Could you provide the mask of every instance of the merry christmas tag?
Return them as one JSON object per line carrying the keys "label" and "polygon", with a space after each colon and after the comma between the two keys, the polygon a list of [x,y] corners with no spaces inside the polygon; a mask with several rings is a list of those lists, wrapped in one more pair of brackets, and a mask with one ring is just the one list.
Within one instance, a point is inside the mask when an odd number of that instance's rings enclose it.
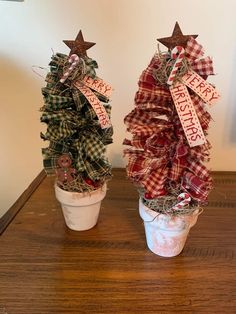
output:
{"label": "merry christmas tag", "polygon": [[108,128],[111,127],[111,123],[108,115],[105,109],[97,97],[90,89],[90,88],[82,84],[78,81],[73,84],[80,90],[89,102],[94,110],[95,111],[100,123],[102,129]]}
{"label": "merry christmas tag", "polygon": [[185,85],[178,82],[176,84],[171,86],[170,90],[176,109],[184,131],[185,135],[190,146],[191,147],[197,146],[206,143],[206,140],[200,123],[193,104],[191,98]]}
{"label": "merry christmas tag", "polygon": [[101,79],[97,77],[95,79],[91,78],[93,77],[85,76],[83,80],[83,83],[87,86],[96,91],[104,96],[108,98],[110,98],[112,91],[112,87],[106,83]]}
{"label": "merry christmas tag", "polygon": [[211,105],[215,104],[220,97],[219,93],[218,93],[214,87],[207,82],[200,76],[195,72],[191,70],[190,69],[182,78],[182,82],[195,92],[198,96],[202,98],[204,102],[205,102],[209,105]]}

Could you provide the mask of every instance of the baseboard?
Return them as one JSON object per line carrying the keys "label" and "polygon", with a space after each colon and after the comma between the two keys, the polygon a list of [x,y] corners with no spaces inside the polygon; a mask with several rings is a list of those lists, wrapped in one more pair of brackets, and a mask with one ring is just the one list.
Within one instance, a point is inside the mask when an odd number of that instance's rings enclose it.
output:
{"label": "baseboard", "polygon": [[1,235],[14,218],[30,197],[46,176],[45,172],[46,171],[42,170],[33,181],[29,186],[21,195],[16,201],[0,219],[0,235]]}
{"label": "baseboard", "polygon": [[211,171],[211,173],[213,176],[216,175],[224,175],[235,176],[236,175],[236,171]]}

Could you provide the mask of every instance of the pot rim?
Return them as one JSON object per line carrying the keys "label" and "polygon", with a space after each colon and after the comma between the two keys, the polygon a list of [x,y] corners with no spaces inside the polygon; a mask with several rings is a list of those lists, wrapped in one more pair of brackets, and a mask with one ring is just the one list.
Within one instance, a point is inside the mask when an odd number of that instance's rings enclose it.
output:
{"label": "pot rim", "polygon": [[70,195],[81,195],[81,197],[86,197],[96,193],[100,190],[102,191],[100,192],[106,192],[107,188],[107,187],[106,183],[102,184],[104,185],[94,190],[90,191],[80,192],[68,191],[64,190],[59,186],[58,186],[56,182],[54,185],[54,188],[59,190],[61,193],[65,193],[64,194],[69,196]]}
{"label": "pot rim", "polygon": [[91,192],[86,193],[72,192],[66,191],[62,189],[57,185],[56,184],[54,185],[56,197],[59,202],[65,205],[76,207],[86,206],[94,204],[103,200],[106,194],[107,188],[106,182],[102,187]]}
{"label": "pot rim", "polygon": [[[148,207],[143,203],[141,197],[139,200],[139,211],[140,215],[144,222],[145,222],[149,223],[154,221],[158,216],[162,215],[164,216],[175,217],[175,215],[164,213],[160,213],[153,210]],[[178,215],[179,218],[184,218],[188,216],[199,216],[203,211],[203,209],[201,208],[195,210],[191,213],[186,214]]]}

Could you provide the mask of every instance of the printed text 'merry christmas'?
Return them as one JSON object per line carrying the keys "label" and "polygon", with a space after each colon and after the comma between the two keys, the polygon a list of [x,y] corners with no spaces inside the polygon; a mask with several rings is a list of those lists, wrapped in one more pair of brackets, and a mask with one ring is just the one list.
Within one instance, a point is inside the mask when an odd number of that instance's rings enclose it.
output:
{"label": "printed text 'merry christmas'", "polygon": [[112,91],[112,87],[106,83],[101,79],[97,77],[94,80],[92,77],[86,76],[85,77],[83,80],[83,83],[87,86],[103,95],[108,98],[111,96]]}
{"label": "printed text 'merry christmas'", "polygon": [[201,126],[189,94],[187,89],[185,85],[180,83],[176,83],[175,85],[170,88],[170,90],[176,109],[182,125],[184,131],[190,147],[192,147],[206,143],[206,140]]}
{"label": "printed text 'merry christmas'", "polygon": [[87,99],[96,113],[97,116],[99,120],[102,129],[103,128],[107,128],[111,126],[111,123],[108,115],[105,109],[97,97],[89,88],[84,85],[83,85],[78,82],[76,82],[75,85],[83,94]]}
{"label": "printed text 'merry christmas'", "polygon": [[182,78],[183,83],[187,85],[190,88],[209,105],[213,105],[220,97],[219,93],[217,92],[215,88],[211,85],[195,72],[191,70],[185,74]]}

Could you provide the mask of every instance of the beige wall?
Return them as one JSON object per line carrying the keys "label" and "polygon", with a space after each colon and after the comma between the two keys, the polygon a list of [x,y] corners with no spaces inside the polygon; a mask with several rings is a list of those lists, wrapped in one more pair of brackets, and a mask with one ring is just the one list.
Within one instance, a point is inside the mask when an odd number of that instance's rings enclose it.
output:
{"label": "beige wall", "polygon": [[22,2],[0,1],[0,80],[1,84],[0,103],[1,108],[0,119],[0,171],[1,175],[0,216],[8,209],[42,169],[41,149],[42,143],[39,137],[39,132],[43,128],[39,121],[39,109],[42,104],[40,89],[44,84],[44,80],[32,72],[31,65],[47,66],[52,51],[68,53],[68,48],[62,43],[62,39],[74,39],[79,29],[83,29],[85,40],[97,42],[97,45],[89,50],[89,55],[97,60],[100,67],[97,73],[114,86],[115,90],[113,94],[113,122],[115,129],[114,143],[109,149],[109,155],[114,166],[124,166],[122,155],[122,141],[125,136],[125,129],[123,125],[123,117],[132,109],[134,95],[137,89],[137,81],[142,70],[146,67],[157,47],[156,38],[168,36],[171,34],[175,21],[179,21],[184,33],[189,34],[199,33],[198,41],[202,43],[207,53],[214,58],[216,76],[210,81],[217,85],[222,97],[220,101],[211,111],[214,120],[210,132],[210,139],[213,145],[210,167],[214,170],[236,170],[235,160],[236,146],[236,128],[234,124],[236,117],[236,21],[235,17],[236,7],[236,0],[200,0],[196,1],[182,0],[177,1],[155,0],[26,0]]}

